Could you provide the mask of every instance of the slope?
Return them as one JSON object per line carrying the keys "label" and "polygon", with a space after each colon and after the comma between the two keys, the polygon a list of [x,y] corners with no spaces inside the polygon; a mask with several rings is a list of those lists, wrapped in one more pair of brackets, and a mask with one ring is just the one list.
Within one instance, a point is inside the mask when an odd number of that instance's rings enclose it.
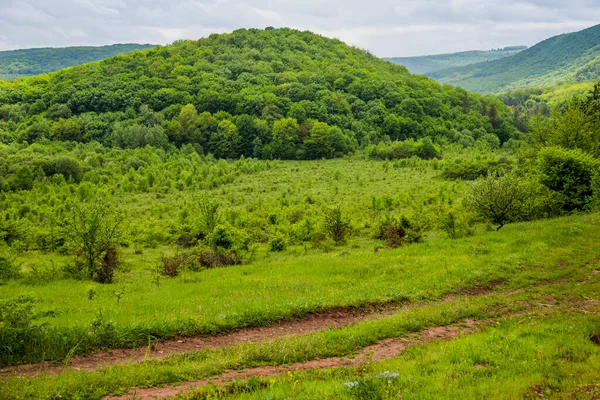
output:
{"label": "slope", "polygon": [[0,140],[8,142],[25,140],[30,143],[44,139],[87,142],[93,140],[115,147],[132,148],[150,145],[160,147],[192,145],[198,152],[209,152],[220,158],[253,157],[287,159],[315,159],[336,157],[353,151],[359,146],[390,140],[440,136],[452,140],[463,130],[480,130],[477,135],[494,134],[505,142],[513,131],[510,112],[499,100],[480,96],[439,84],[429,78],[409,74],[405,68],[388,63],[362,50],[350,47],[340,41],[289,29],[252,29],[217,35],[195,41],[180,41],[172,45],[119,56],[43,76],[30,78],[0,85],[0,110],[5,122],[0,121]]}
{"label": "slope", "polygon": [[498,92],[522,88],[541,86],[550,86],[563,83],[591,80],[600,77],[600,24],[596,26],[574,33],[555,36],[513,56],[494,61],[475,64],[470,66],[448,69],[427,74],[431,77],[441,82],[478,92]]}
{"label": "slope", "polygon": [[397,64],[405,66],[411,73],[422,74],[426,74],[445,69],[469,65],[487,61],[491,61],[511,56],[525,50],[527,46],[513,46],[500,49],[487,51],[469,51],[453,53],[411,57],[400,57],[384,58],[384,60]]}
{"label": "slope", "polygon": [[21,77],[32,76],[55,71],[65,68],[111,57],[115,55],[152,47],[154,45],[146,44],[117,44],[98,47],[90,47],[40,48],[26,49],[0,52],[0,80],[13,80]]}

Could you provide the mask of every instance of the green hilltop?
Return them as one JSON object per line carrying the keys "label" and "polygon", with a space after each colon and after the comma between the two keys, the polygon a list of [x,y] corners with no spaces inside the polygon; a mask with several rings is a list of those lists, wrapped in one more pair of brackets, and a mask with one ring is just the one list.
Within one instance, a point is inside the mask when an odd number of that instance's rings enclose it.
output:
{"label": "green hilltop", "polygon": [[556,36],[548,39],[528,49],[506,58],[462,67],[433,72],[427,75],[439,81],[480,93],[499,92],[522,88],[551,86],[563,83],[588,81],[600,78],[600,24],[578,32]]}
{"label": "green hilltop", "polygon": [[0,109],[5,121],[0,123],[0,140],[5,142],[50,140],[95,141],[114,147],[129,148],[142,147],[149,144],[160,147],[192,145],[201,153],[210,153],[220,158],[253,157],[287,159],[315,159],[337,157],[361,147],[384,141],[443,137],[452,142],[463,130],[478,130],[477,135],[495,135],[504,143],[514,132],[510,110],[499,101],[440,84],[424,76],[412,75],[403,67],[386,62],[364,51],[309,32],[269,28],[265,30],[239,30],[229,34],[217,34],[195,41],[180,41],[168,46],[139,51],[37,77],[28,78],[0,85]]}
{"label": "green hilltop", "polygon": [[65,68],[99,60],[119,54],[152,47],[155,46],[148,44],[117,44],[97,47],[88,46],[59,48],[37,48],[6,51],[0,51],[0,79],[5,80],[13,80],[23,77],[32,76],[55,71]]}
{"label": "green hilltop", "polygon": [[411,73],[422,74],[426,74],[445,69],[464,66],[482,62],[491,61],[511,56],[528,48],[525,46],[512,46],[503,48],[486,51],[480,51],[476,50],[453,53],[410,57],[398,57],[384,58],[384,60],[397,64],[405,66]]}

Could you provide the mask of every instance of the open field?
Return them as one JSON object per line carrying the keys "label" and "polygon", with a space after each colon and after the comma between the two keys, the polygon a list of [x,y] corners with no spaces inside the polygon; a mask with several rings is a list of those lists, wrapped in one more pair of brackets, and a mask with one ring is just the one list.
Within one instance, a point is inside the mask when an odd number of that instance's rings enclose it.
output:
{"label": "open field", "polygon": [[[582,243],[556,253],[539,264],[517,269],[500,285],[486,290],[484,284],[443,299],[421,299],[395,311],[349,325],[299,336],[254,343],[241,343],[222,348],[192,352],[137,364],[118,365],[89,372],[79,372],[67,369],[57,375],[26,378],[3,378],[1,392],[6,398],[51,397],[59,394],[64,398],[97,398],[133,387],[150,387],[211,378],[231,370],[252,372],[253,367],[281,365],[285,368],[266,370],[277,377],[229,385],[224,389],[208,386],[200,387],[194,398],[257,392],[253,396],[289,396],[290,384],[296,389],[299,397],[314,398],[329,392],[334,397],[352,396],[342,384],[347,381],[374,382],[376,386],[368,390],[380,391],[381,398],[394,397],[385,390],[410,392],[409,381],[434,395],[445,389],[450,396],[466,395],[470,399],[498,389],[497,380],[514,380],[507,388],[506,397],[521,396],[538,389],[559,395],[579,390],[584,384],[593,388],[597,382],[598,372],[594,366],[600,350],[593,341],[600,331],[596,314],[599,310],[600,267],[592,234],[586,245],[583,234],[571,239],[571,244]],[[403,346],[372,362],[361,356],[360,362],[331,362],[307,364],[314,369],[302,373],[292,371],[303,369],[303,364],[311,360],[353,355],[383,339],[401,337]],[[419,345],[430,327],[455,326],[441,331],[451,332],[430,339],[452,339],[457,328],[469,335],[444,344]],[[578,228],[598,225],[598,216],[585,216],[577,223],[572,219],[545,222],[547,231],[560,232],[561,222]],[[400,373],[401,378],[390,387],[381,388],[375,376],[386,370]],[[440,388],[440,377],[457,381],[454,385]],[[316,372],[315,368],[337,366],[350,368]],[[244,373],[226,376],[245,378]],[[425,374],[415,372],[424,369],[431,372]],[[578,374],[576,379],[568,378],[574,373]],[[385,348],[394,348],[392,341]],[[288,375],[278,379],[283,371]],[[415,349],[402,351],[413,345]],[[538,232],[543,225],[536,225]]]}

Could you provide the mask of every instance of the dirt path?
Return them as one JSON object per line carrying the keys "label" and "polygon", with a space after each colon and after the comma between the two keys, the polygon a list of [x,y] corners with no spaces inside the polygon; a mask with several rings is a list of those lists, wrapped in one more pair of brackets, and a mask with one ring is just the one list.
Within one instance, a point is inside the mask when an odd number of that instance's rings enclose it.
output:
{"label": "dirt path", "polygon": [[[237,330],[227,334],[214,336],[204,335],[182,338],[178,338],[160,343],[153,343],[149,346],[132,349],[119,349],[96,353],[88,356],[72,357],[67,368],[77,370],[90,371],[104,366],[161,359],[171,355],[181,354],[186,352],[226,347],[241,343],[249,343],[304,334],[326,329],[330,327],[340,327],[371,318],[375,318],[397,311],[400,307],[389,305],[380,309],[372,308],[362,312],[356,309],[340,309],[328,310],[310,315],[303,319],[290,320],[282,321],[266,327],[256,327]],[[65,366],[61,364],[42,363],[7,367],[0,370],[0,377],[11,376],[26,376],[31,377],[42,373],[57,374],[65,370]]]}
{"label": "dirt path", "polygon": [[[176,338],[162,342],[156,342],[148,346],[131,349],[115,349],[96,353],[86,356],[77,356],[70,359],[68,365],[50,363],[28,364],[16,366],[11,366],[0,369],[0,378],[12,376],[32,377],[45,373],[51,375],[59,374],[67,369],[73,370],[90,371],[106,366],[141,362],[145,360],[158,360],[170,356],[198,350],[222,348],[241,343],[250,343],[285,337],[295,336],[314,332],[333,327],[339,327],[349,325],[353,323],[392,314],[402,309],[421,306],[424,304],[414,304],[404,305],[389,304],[381,306],[372,306],[362,310],[345,308],[325,310],[314,314],[309,314],[306,318],[281,321],[265,327],[254,327],[235,330],[229,333],[221,335],[203,335]],[[501,295],[511,295],[527,289],[522,289],[511,292],[497,292],[493,289],[502,285],[504,281],[492,281],[483,286],[477,286],[461,289],[455,294],[451,294],[437,302],[445,302],[454,300],[459,296],[477,297],[494,293]],[[558,284],[562,282],[546,282],[541,285]]]}
{"label": "dirt path", "polygon": [[382,341],[377,344],[363,348],[352,358],[344,357],[336,357],[296,363],[286,366],[271,366],[252,368],[241,371],[228,372],[209,379],[187,382],[181,385],[157,388],[137,389],[131,390],[131,392],[121,396],[106,397],[105,400],[140,400],[161,399],[173,397],[180,393],[189,391],[196,388],[213,384],[223,385],[234,380],[243,380],[253,377],[277,376],[292,371],[300,371],[310,369],[321,369],[339,367],[349,367],[358,366],[369,360],[380,361],[398,356],[408,347],[433,341],[454,339],[462,334],[476,333],[480,330],[478,322],[471,320],[467,320],[463,323],[444,327],[433,327],[407,337],[388,339]]}
{"label": "dirt path", "polygon": [[[177,386],[168,386],[156,388],[132,388],[125,395],[106,397],[103,400],[151,400],[169,398],[203,386],[212,385],[224,385],[235,380],[243,380],[253,377],[279,376],[287,372],[340,367],[354,367],[362,365],[367,361],[379,361],[397,357],[408,347],[435,341],[455,339],[462,334],[470,334],[480,332],[482,327],[495,323],[496,319],[481,320],[477,321],[468,319],[451,325],[433,327],[401,337],[385,339],[374,345],[360,349],[353,357],[335,357],[295,363],[288,366],[270,366],[251,368],[240,371],[231,371],[206,379],[187,382]],[[548,303],[540,303],[533,306],[539,312],[532,313],[532,309],[503,315],[502,318],[514,318],[535,315],[539,316],[552,314],[552,311],[546,312],[545,310],[560,307],[564,308],[565,304],[555,304],[553,296],[548,296]],[[569,302],[567,309],[573,312],[598,314],[600,310],[600,300],[587,299],[579,301]]]}

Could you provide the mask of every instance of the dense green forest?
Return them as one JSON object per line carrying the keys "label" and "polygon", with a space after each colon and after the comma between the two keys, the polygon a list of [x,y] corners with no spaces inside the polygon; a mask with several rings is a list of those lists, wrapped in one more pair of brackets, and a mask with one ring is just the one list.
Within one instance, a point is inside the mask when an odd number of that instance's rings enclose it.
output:
{"label": "dense green forest", "polygon": [[409,57],[396,57],[384,58],[384,60],[397,64],[405,66],[411,73],[422,74],[426,74],[445,69],[465,66],[482,62],[491,61],[511,56],[528,48],[525,46],[512,46],[503,48],[486,51],[477,51],[477,50],[452,53],[421,56]]}
{"label": "dense green forest", "polygon": [[190,144],[200,153],[210,153],[219,158],[255,157],[269,159],[315,159],[336,157],[366,146],[382,142],[427,137],[440,141],[459,141],[465,133],[475,140],[483,135],[495,135],[503,143],[519,135],[511,123],[511,111],[495,98],[480,96],[439,84],[425,77],[409,74],[405,68],[393,65],[341,42],[310,33],[286,29],[240,30],[231,34],[215,35],[196,41],[186,41],[120,56],[43,76],[2,84],[0,88],[0,142],[57,140],[86,142],[97,141],[109,147],[131,148],[149,145],[165,148]]}
{"label": "dense green forest", "polygon": [[145,44],[117,44],[97,47],[88,46],[59,48],[40,48],[5,51],[0,51],[0,80],[12,80],[23,77],[38,75],[59,70],[65,68],[99,60],[111,57],[115,55],[148,48],[153,47],[153,45]]}
{"label": "dense green forest", "polygon": [[551,86],[563,83],[578,82],[598,79],[600,75],[600,24],[578,32],[556,36],[541,42],[532,47],[517,54],[503,59],[439,71],[427,75],[439,81],[480,93],[499,92],[522,88],[529,88]]}

